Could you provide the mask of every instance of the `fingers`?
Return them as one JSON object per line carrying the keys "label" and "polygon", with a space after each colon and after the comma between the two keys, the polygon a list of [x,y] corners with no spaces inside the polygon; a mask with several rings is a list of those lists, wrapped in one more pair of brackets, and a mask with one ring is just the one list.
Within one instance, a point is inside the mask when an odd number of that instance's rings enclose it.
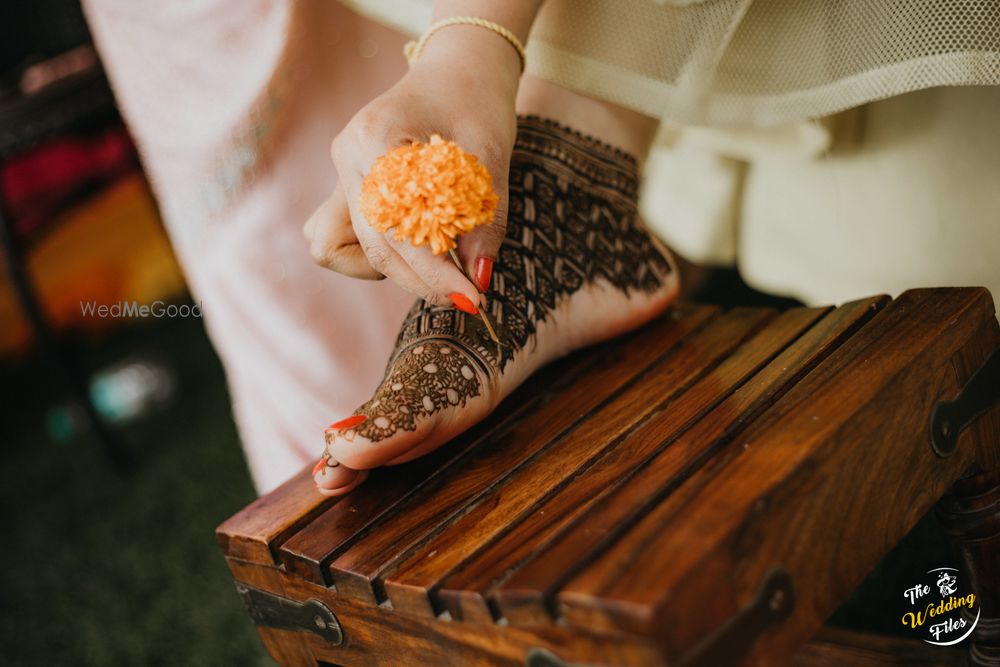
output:
{"label": "fingers", "polygon": [[[467,312],[475,312],[475,307],[469,305],[478,303],[478,292],[446,255],[436,256],[428,247],[415,247],[407,242],[395,240],[394,232],[382,233],[371,227],[357,208],[359,183],[357,179],[345,179],[344,188],[354,234],[372,269],[396,282],[401,287],[434,304],[444,306],[458,306]],[[462,298],[455,299],[456,294]]]}
{"label": "fingers", "polygon": [[376,158],[390,148],[384,146],[385,139],[378,141],[364,134],[359,136],[354,132],[345,131],[334,140],[332,147],[333,162],[341,179],[338,189],[342,192],[342,204],[338,202],[341,214],[345,215],[360,249],[372,270],[390,279],[404,289],[438,305],[451,305],[445,294],[437,292],[429,286],[422,275],[415,271],[400,255],[385,235],[370,226],[358,208],[363,173],[368,170]]}
{"label": "fingers", "polygon": [[434,291],[397,251],[385,235],[371,228],[362,220],[361,224],[355,224],[355,232],[367,260],[372,267],[404,289],[436,305],[451,306],[452,302]]}
{"label": "fingers", "polygon": [[371,280],[379,280],[386,277],[372,267],[354,232],[351,222],[349,211],[343,189],[338,185],[331,196],[317,209],[305,224],[303,232],[310,244],[310,251],[313,261],[319,265],[345,275],[357,278]]}
{"label": "fingers", "polygon": [[[471,133],[468,141],[460,142],[480,159],[490,172],[501,200],[493,222],[472,231],[460,240],[458,254],[465,271],[454,265],[449,255],[435,255],[427,246],[415,247],[404,241],[397,240],[393,232],[383,233],[372,228],[358,209],[363,176],[378,157],[396,146],[419,137],[407,135],[397,125],[391,133],[382,123],[375,122],[377,114],[362,113],[334,140],[331,150],[334,164],[340,177],[340,184],[331,199],[314,214],[304,231],[311,239],[311,251],[316,262],[347,275],[372,279],[382,276],[388,277],[403,288],[437,305],[454,306],[473,314],[477,312],[480,291],[488,288],[492,265],[505,234],[509,150],[498,145],[484,144],[483,133]],[[466,277],[465,273],[477,280],[475,285]],[[353,236],[347,231],[348,224],[353,230]]]}
{"label": "fingers", "polygon": [[[346,275],[364,279],[380,279],[388,277],[405,289],[422,297],[433,297],[433,291],[409,266],[395,251],[381,233],[374,230],[363,221],[357,225],[353,222],[344,189],[339,183],[332,196],[317,210],[306,224],[303,231],[310,241],[310,251],[313,259],[317,264]],[[446,305],[450,302],[438,299],[439,305]]]}
{"label": "fingers", "polygon": [[475,307],[479,302],[479,295],[475,287],[465,276],[448,255],[436,255],[426,246],[416,247],[404,241],[397,241],[391,233],[384,236],[392,249],[403,259],[416,275],[420,277],[429,293],[438,299],[443,295],[448,299],[443,305],[452,305],[472,314],[478,313]]}
{"label": "fingers", "polygon": [[484,292],[488,291],[494,261],[497,257],[502,243],[505,237],[508,205],[508,182],[510,151],[503,148],[487,145],[468,149],[477,156],[491,174],[494,189],[499,199],[493,219],[489,224],[481,226],[464,235],[459,241],[458,253],[463,265],[476,282],[478,288]]}
{"label": "fingers", "polygon": [[507,205],[507,192],[505,186],[492,221],[471,231],[460,239],[458,253],[463,265],[475,281],[479,290],[485,293],[490,289],[493,264],[497,257],[506,234]]}

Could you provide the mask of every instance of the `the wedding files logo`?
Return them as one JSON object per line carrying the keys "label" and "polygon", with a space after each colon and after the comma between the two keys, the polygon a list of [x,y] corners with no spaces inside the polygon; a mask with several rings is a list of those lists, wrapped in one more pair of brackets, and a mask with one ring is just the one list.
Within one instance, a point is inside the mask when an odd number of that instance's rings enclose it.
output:
{"label": "the wedding files logo", "polygon": [[85,317],[95,317],[103,319],[146,318],[177,318],[202,317],[202,308],[201,303],[189,304],[173,304],[158,300],[148,304],[141,304],[136,301],[121,301],[109,304],[102,304],[92,301],[80,301],[81,314]]}
{"label": "the wedding files logo", "polygon": [[904,593],[908,609],[902,616],[902,624],[910,628],[928,644],[947,646],[959,643],[971,634],[979,621],[980,610],[975,593],[960,585],[958,569],[943,567],[929,570],[923,581],[907,589]]}

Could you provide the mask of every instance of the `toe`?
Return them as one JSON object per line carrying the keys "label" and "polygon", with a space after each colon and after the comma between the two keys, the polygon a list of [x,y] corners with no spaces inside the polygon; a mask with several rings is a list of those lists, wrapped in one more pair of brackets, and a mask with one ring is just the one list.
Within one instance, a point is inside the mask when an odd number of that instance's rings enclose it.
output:
{"label": "toe", "polygon": [[348,493],[361,484],[368,476],[368,471],[354,471],[354,476],[352,480],[344,486],[340,486],[333,488],[328,488],[318,487],[319,494],[326,496],[339,496]]}
{"label": "toe", "polygon": [[359,470],[366,470],[388,464],[398,458],[403,457],[410,451],[418,448],[422,451],[427,451],[427,445],[433,445],[435,431],[439,420],[436,416],[428,416],[416,422],[412,430],[397,430],[383,438],[361,435],[357,431],[328,435],[328,450],[345,468]]}
{"label": "toe", "polygon": [[359,471],[342,464],[335,458],[331,456],[324,456],[316,465],[313,470],[313,478],[318,488],[327,491],[332,491],[347,487],[356,481]]}
{"label": "toe", "polygon": [[430,451],[485,416],[491,401],[479,399],[490,393],[485,374],[471,352],[450,342],[435,340],[411,344],[397,356],[383,382],[372,398],[358,410],[356,415],[332,425],[326,432],[327,450],[336,460],[351,469],[364,470],[391,463],[401,462]]}

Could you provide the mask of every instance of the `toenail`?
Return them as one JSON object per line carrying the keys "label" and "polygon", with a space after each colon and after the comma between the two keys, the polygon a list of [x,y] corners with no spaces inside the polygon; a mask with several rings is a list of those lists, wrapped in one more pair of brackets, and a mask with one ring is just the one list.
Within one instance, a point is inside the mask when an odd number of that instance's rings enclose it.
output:
{"label": "toenail", "polygon": [[365,415],[354,415],[329,425],[326,430],[337,430],[354,427],[360,425],[369,418]]}

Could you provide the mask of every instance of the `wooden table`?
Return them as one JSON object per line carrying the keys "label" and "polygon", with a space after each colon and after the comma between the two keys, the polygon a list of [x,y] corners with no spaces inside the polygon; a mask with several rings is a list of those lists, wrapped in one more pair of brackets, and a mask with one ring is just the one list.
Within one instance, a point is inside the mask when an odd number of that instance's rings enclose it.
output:
{"label": "wooden table", "polygon": [[1000,410],[994,401],[1000,394],[1000,332],[989,293],[979,288],[911,290],[894,300],[879,296],[834,308],[732,309],[683,304],[642,330],[563,360],[538,372],[489,418],[433,454],[406,465],[376,470],[366,483],[341,500],[316,494],[308,469],[219,526],[217,537],[268,650],[283,665],[770,665],[786,663],[922,515],[936,503],[960,550],[983,612],[974,637],[974,665],[1000,665]]}

